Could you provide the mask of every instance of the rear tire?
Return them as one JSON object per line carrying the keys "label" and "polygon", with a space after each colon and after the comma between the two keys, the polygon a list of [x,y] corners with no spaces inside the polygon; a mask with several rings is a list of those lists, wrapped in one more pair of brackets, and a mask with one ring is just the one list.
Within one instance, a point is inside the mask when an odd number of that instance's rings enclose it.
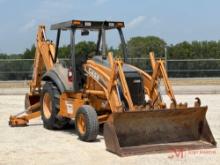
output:
{"label": "rear tire", "polygon": [[91,141],[95,141],[99,132],[99,125],[97,117],[97,114],[93,107],[92,107],[88,105],[82,105],[77,112],[75,120],[76,129],[78,134],[80,140],[88,142]]}
{"label": "rear tire", "polygon": [[57,87],[51,82],[47,82],[43,87],[41,99],[41,115],[43,122],[44,127],[51,130],[54,129],[61,129],[65,127],[68,124],[69,120],[69,119],[61,117],[58,116],[58,115],[60,108],[60,93]]}

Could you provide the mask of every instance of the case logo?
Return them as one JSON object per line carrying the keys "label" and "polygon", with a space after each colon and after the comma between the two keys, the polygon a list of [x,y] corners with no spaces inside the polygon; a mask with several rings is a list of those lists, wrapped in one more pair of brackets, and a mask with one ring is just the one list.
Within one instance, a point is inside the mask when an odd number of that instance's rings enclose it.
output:
{"label": "case logo", "polygon": [[92,68],[88,68],[88,71],[89,75],[97,81],[101,80],[100,79],[100,76],[98,75],[96,71],[95,72]]}

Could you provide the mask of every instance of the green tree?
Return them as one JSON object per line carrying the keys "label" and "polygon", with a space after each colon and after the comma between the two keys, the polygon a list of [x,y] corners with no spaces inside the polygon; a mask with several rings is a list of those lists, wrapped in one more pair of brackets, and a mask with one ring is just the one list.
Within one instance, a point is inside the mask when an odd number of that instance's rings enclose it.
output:
{"label": "green tree", "polygon": [[88,54],[92,53],[96,51],[96,44],[94,42],[90,41],[81,41],[83,42],[78,42],[80,43],[76,44],[76,54],[77,56],[90,55]]}
{"label": "green tree", "polygon": [[[82,41],[78,43],[77,43],[75,47],[75,52],[76,56],[82,56],[87,55],[95,51],[96,49],[96,44],[94,42],[88,41]],[[70,45],[65,45],[60,48],[59,49],[59,58],[70,58],[71,52],[71,50]]]}
{"label": "green tree", "polygon": [[7,59],[8,57],[8,55],[3,53],[0,53],[0,59]]}
{"label": "green tree", "polygon": [[156,56],[159,57],[165,56],[164,55],[164,51],[166,44],[166,42],[162,39],[158,37],[152,36],[149,36],[145,37],[134,37],[129,40],[127,44],[129,55],[129,57],[146,57],[148,55],[150,51],[154,51]]}
{"label": "green tree", "polygon": [[31,49],[26,49],[22,56],[23,59],[33,59],[35,55],[35,51],[36,49],[35,45],[32,45]]}
{"label": "green tree", "polygon": [[69,58],[70,56],[70,51],[71,53],[70,46],[71,45],[65,45],[61,47],[60,47],[58,51],[58,57],[61,58]]}
{"label": "green tree", "polygon": [[175,45],[171,45],[168,49],[168,58],[171,59],[181,59],[192,58],[192,47],[191,43],[190,43],[186,41],[179,43]]}

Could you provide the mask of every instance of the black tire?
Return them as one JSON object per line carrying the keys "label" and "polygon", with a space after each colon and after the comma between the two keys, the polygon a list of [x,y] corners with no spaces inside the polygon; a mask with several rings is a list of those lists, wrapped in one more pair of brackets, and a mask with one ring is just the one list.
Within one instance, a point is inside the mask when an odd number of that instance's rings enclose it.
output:
{"label": "black tire", "polygon": [[[99,125],[97,117],[97,114],[93,107],[92,107],[88,105],[82,105],[77,112],[75,120],[76,129],[78,134],[80,140],[88,142],[91,141],[95,141],[99,132]],[[79,119],[81,115],[83,115],[85,119],[85,131],[83,134],[80,130],[80,127],[78,123],[79,123]]]}
{"label": "black tire", "polygon": [[[65,127],[68,124],[69,120],[69,119],[57,116],[60,109],[60,93],[57,87],[51,82],[47,82],[43,87],[41,98],[41,115],[43,122],[44,127],[47,129],[53,130],[54,129],[61,129]],[[50,97],[51,103],[51,107],[50,116],[48,116],[45,114],[44,105],[44,98],[47,97],[45,96]]]}

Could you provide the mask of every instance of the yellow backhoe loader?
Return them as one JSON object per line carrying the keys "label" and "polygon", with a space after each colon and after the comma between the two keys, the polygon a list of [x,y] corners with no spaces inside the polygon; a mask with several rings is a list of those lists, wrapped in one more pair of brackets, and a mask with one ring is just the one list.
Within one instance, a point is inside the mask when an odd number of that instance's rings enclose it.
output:
{"label": "yellow backhoe loader", "polygon": [[[154,53],[150,53],[151,62],[153,73],[149,74],[142,70],[127,63],[128,54],[122,30],[124,27],[124,22],[105,21],[92,21],[73,20],[65,22],[51,25],[51,30],[56,30],[57,34],[56,45],[51,41],[47,40],[44,26],[39,26],[37,34],[36,51],[34,64],[33,77],[30,83],[30,92],[26,94],[25,101],[25,112],[10,117],[9,121],[9,125],[13,127],[18,126],[24,126],[28,125],[29,120],[41,116],[45,128],[50,129],[61,129],[67,125],[70,121],[75,121],[76,128],[79,138],[84,141],[92,141],[96,140],[99,130],[99,125],[104,124],[104,137],[107,150],[122,156],[147,153],[168,151],[173,148],[184,148],[188,149],[209,148],[215,147],[216,143],[206,119],[207,106],[201,106],[200,98],[197,98],[194,106],[189,108],[187,104],[178,103],[176,99],[171,86],[162,60],[155,60]],[[81,36],[86,36],[92,33],[97,33],[97,38],[96,50],[92,53],[83,56],[75,55],[75,38],[77,31],[81,32]],[[115,30],[118,31],[124,56],[123,60],[114,58],[112,53],[108,51],[106,43],[106,32]],[[59,53],[59,45],[61,32],[70,31],[70,47],[71,51],[69,59],[65,65],[58,59]],[[167,95],[168,95],[172,104],[168,105],[163,101],[160,91],[158,90],[160,80],[163,80]]]}

